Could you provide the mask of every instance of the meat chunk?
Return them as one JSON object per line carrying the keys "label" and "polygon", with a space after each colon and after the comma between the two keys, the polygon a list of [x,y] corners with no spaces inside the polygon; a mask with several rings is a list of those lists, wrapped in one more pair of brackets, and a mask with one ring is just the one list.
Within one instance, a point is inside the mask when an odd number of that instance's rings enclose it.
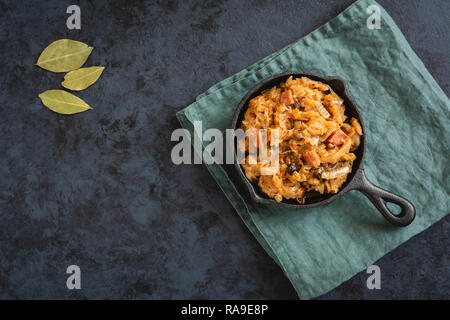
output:
{"label": "meat chunk", "polygon": [[333,133],[326,141],[327,146],[330,147],[337,146],[341,145],[345,143],[349,137],[340,129],[339,129]]}
{"label": "meat chunk", "polygon": [[313,167],[318,168],[320,165],[320,159],[317,153],[313,150],[311,151],[305,152],[302,156],[302,157],[306,164],[310,165]]}
{"label": "meat chunk", "polygon": [[282,91],[280,99],[280,103],[286,105],[292,105],[294,102],[293,95],[291,90],[287,90],[283,92]]}

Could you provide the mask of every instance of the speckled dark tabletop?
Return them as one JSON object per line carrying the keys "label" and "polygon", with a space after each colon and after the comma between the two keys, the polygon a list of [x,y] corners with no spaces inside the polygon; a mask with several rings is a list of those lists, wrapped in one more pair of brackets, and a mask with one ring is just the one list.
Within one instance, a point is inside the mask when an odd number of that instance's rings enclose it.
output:
{"label": "speckled dark tabletop", "polygon": [[[170,159],[170,133],[179,126],[174,114],[189,104],[207,88],[303,36],[329,20],[351,4],[353,0],[325,1],[147,1],[74,1],[82,10],[82,29],[69,31],[66,27],[68,1],[0,1],[0,298],[207,298],[296,299],[297,295],[281,271],[254,239],[203,166],[174,166]],[[320,298],[334,299],[363,298],[385,299],[416,298],[449,298],[449,216],[376,262],[381,268],[382,290],[367,290],[365,271]],[[44,46],[59,38],[70,38],[83,41],[96,48],[85,66],[102,65],[107,67],[98,83],[78,94],[96,109],[73,116],[60,116],[43,107],[36,95],[46,90],[59,87],[64,74],[54,74],[33,66]],[[450,91],[449,28],[450,2],[446,0],[379,0],[404,33],[413,48],[446,93]],[[81,266],[82,290],[67,290],[66,285],[66,267],[73,264]]]}

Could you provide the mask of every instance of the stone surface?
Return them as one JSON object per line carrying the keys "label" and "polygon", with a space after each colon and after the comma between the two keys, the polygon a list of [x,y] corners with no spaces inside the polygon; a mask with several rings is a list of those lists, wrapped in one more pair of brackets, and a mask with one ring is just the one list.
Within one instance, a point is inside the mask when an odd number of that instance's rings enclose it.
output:
{"label": "stone surface", "polygon": [[[170,161],[171,132],[179,126],[174,114],[193,101],[196,96],[214,84],[305,35],[337,15],[354,1],[147,1],[74,1],[82,10],[82,30],[66,30],[66,3],[57,0],[42,2],[0,0],[0,218],[0,298],[114,298],[118,299],[203,298],[297,299],[296,293],[275,263],[269,258],[245,227],[205,168],[201,166],[175,166]],[[450,273],[448,268],[449,216],[376,262],[382,273],[382,290],[368,290],[364,271],[320,298],[333,299],[351,299],[450,298]],[[41,105],[37,95],[45,90],[59,88],[64,75],[51,73],[33,66],[45,46],[61,37],[83,41],[96,47],[85,66],[101,65],[107,67],[98,82],[78,95],[96,109],[69,117],[53,113]],[[450,48],[448,29],[450,3],[444,0],[429,2],[418,0],[379,0],[404,33],[412,47],[447,94],[450,90],[448,53]],[[71,291],[66,288],[66,267],[72,264],[80,265],[82,274],[82,289]]]}

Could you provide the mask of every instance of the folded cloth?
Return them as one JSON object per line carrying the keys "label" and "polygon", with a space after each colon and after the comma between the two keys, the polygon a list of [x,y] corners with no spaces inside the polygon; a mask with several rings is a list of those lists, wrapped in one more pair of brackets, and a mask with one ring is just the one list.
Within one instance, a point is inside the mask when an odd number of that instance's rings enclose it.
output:
{"label": "folded cloth", "polygon": [[[233,166],[213,164],[206,166],[237,212],[258,241],[283,270],[302,299],[309,299],[328,292],[449,213],[449,136],[450,101],[413,51],[397,26],[385,10],[373,0],[359,0],[335,18],[307,36],[214,86],[198,97],[194,103],[176,114],[183,127],[193,132],[193,121],[202,121],[202,129],[217,128],[223,131],[230,126],[234,112],[241,99],[251,88],[264,79],[276,74],[292,70],[304,70],[343,78],[364,119],[367,148],[365,171],[369,179],[380,186],[412,201],[417,211],[417,217],[410,226],[403,228],[393,227],[381,216],[367,198],[355,190],[328,205],[302,210],[293,210],[255,203],[239,179]],[[373,5],[380,9],[381,19],[380,29],[368,28],[368,7]]]}

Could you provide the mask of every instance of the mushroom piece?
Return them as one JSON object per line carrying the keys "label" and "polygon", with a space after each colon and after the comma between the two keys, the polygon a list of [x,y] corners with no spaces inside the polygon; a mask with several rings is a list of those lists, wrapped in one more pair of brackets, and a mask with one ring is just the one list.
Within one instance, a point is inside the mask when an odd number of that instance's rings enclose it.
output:
{"label": "mushroom piece", "polygon": [[321,179],[331,180],[339,177],[343,175],[347,174],[351,171],[350,166],[349,164],[346,165],[338,168],[334,168],[332,169],[327,171],[323,171],[321,175]]}

